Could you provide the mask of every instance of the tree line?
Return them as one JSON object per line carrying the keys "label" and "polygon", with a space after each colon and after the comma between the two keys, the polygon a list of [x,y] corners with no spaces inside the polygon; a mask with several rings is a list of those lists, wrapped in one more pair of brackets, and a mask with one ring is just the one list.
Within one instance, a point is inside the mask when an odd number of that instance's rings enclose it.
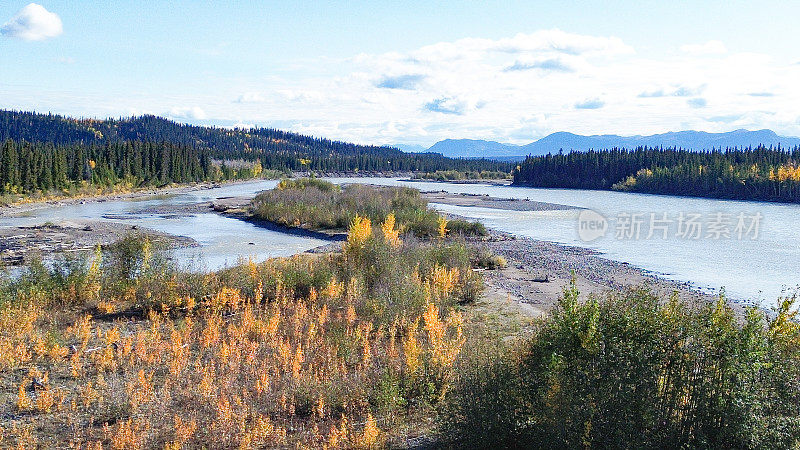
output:
{"label": "tree line", "polygon": [[543,156],[529,157],[513,170],[514,184],[527,186],[608,190],[612,189],[646,193],[679,195],[748,200],[800,202],[800,148],[786,149],[779,147],[758,147],[718,149],[700,152],[673,148],[640,147],[633,150],[617,148],[607,150],[550,154]]}
{"label": "tree line", "polygon": [[148,185],[157,186],[172,183],[180,183],[237,178],[236,171],[213,163],[209,152],[191,147],[166,143],[159,144],[136,142],[114,143],[107,142],[101,145],[86,145],[80,144],[63,146],[46,143],[17,142],[9,139],[0,146],[0,194],[44,192],[69,189],[73,185],[84,183],[99,186],[113,186],[123,182],[135,186]]}
{"label": "tree line", "polygon": [[[0,142],[9,142],[18,152],[44,152],[35,156],[36,162],[27,182],[10,175],[5,181],[12,186],[18,185],[45,189],[50,186],[48,172],[61,173],[63,169],[53,166],[53,160],[61,158],[60,154],[75,155],[95,153],[107,148],[114,155],[102,160],[109,163],[90,176],[86,170],[70,172],[69,181],[83,180],[93,182],[123,179],[127,173],[148,184],[193,181],[197,179],[212,179],[219,174],[209,172],[216,162],[224,178],[241,177],[249,170],[256,171],[256,162],[263,170],[339,172],[368,171],[394,171],[433,172],[441,170],[476,171],[480,170],[509,171],[511,164],[497,161],[447,158],[437,153],[409,154],[392,147],[361,145],[312,137],[269,128],[232,129],[181,124],[153,115],[104,120],[71,118],[58,115],[0,110]],[[168,153],[168,169],[138,166],[139,153],[149,153],[153,147]],[[149,155],[141,156],[154,164],[162,157]],[[87,156],[79,165],[85,166],[90,159],[101,165],[99,157],[92,159]],[[26,168],[7,168],[9,172],[23,172]],[[60,179],[52,186],[60,188],[64,181]],[[233,167],[243,161],[247,167]],[[42,174],[44,181],[32,180]],[[197,164],[203,168],[203,174],[198,173]]]}

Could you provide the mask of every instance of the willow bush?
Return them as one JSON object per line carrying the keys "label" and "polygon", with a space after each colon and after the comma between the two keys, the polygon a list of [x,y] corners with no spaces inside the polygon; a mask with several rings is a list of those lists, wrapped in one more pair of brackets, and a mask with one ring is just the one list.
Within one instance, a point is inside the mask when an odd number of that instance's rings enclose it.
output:
{"label": "willow bush", "polygon": [[441,413],[442,437],[460,446],[523,446],[541,448],[601,447],[606,448],[793,448],[800,442],[800,390],[800,330],[793,310],[794,298],[783,298],[773,318],[753,309],[738,318],[723,298],[708,306],[692,307],[674,297],[665,302],[646,290],[631,291],[580,304],[574,284],[564,292],[559,306],[542,322],[532,338],[504,357],[489,359],[485,367],[473,367],[464,373]]}
{"label": "willow bush", "polygon": [[464,320],[456,305],[482,281],[471,269],[469,252],[462,242],[439,239],[422,243],[409,236],[400,236],[391,213],[380,226],[361,216],[353,220],[342,253],[276,258],[257,264],[251,262],[211,274],[180,272],[156,252],[146,237],[132,236],[89,257],[31,266],[16,278],[0,280],[0,444],[0,448],[263,448],[267,447],[376,448],[393,436],[401,436],[418,410],[427,418],[453,384],[455,362],[465,341]]}

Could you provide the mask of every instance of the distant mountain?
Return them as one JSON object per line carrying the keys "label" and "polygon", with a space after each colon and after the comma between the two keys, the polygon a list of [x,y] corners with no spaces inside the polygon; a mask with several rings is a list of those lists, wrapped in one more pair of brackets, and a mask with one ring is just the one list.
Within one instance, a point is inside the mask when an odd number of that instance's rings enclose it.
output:
{"label": "distant mountain", "polygon": [[428,148],[424,146],[416,144],[394,144],[389,147],[393,147],[407,153],[423,153],[428,152]]}
{"label": "distant mountain", "polygon": [[770,130],[764,130],[750,131],[742,129],[723,133],[712,133],[697,131],[691,131],[671,132],[646,136],[639,135],[626,137],[615,135],[601,135],[585,136],[564,132],[554,133],[532,143],[521,147],[528,154],[539,155],[555,152],[561,149],[582,151],[617,147],[632,148],[643,146],[653,147],[660,146],[681,148],[691,150],[706,150],[714,148],[743,147],[765,145],[792,147],[800,145],[800,138],[780,136]]}
{"label": "distant mountain", "polygon": [[500,143],[492,141],[464,139],[447,139],[438,142],[428,149],[428,151],[439,153],[453,157],[471,158],[482,157],[486,155],[491,157],[516,156],[524,154],[521,146]]}
{"label": "distant mountain", "polygon": [[561,151],[587,151],[591,149],[624,148],[632,149],[640,146],[657,147],[674,147],[697,151],[715,148],[752,147],[760,145],[790,147],[800,146],[800,138],[780,136],[768,129],[754,131],[740,130],[722,133],[712,133],[697,131],[689,131],[671,132],[646,136],[593,135],[587,136],[564,132],[557,132],[526,145],[505,144],[492,141],[464,139],[448,139],[436,143],[427,150],[450,157],[473,158],[488,158],[502,160],[522,159],[526,155],[543,155]]}

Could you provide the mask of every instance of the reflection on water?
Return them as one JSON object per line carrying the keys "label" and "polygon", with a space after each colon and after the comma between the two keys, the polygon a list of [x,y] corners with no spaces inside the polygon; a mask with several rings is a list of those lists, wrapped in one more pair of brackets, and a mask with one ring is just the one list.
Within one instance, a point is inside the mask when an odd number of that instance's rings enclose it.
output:
{"label": "reflection on water", "polygon": [[[709,214],[719,212],[727,214],[760,213],[763,217],[758,240],[680,239],[669,235],[667,239],[615,239],[613,230],[604,237],[588,243],[580,240],[577,231],[578,210],[562,211],[524,212],[434,204],[438,209],[480,220],[490,227],[523,236],[598,250],[611,259],[627,262],[681,281],[691,281],[704,288],[725,288],[729,295],[743,299],[774,301],[784,287],[793,288],[800,282],[800,206],[793,205],[705,199],[600,191],[528,188],[479,184],[409,182],[385,178],[339,178],[330,180],[339,183],[348,182],[411,186],[423,190],[489,195],[493,197],[527,199],[591,209],[611,219],[625,213],[667,213],[672,216],[681,212]],[[275,187],[277,180],[242,183],[173,195],[121,201],[91,202],[83,205],[47,206],[13,217],[0,217],[0,226],[27,225],[83,219],[106,220],[145,227],[192,238],[201,243],[199,248],[180,250],[177,255],[181,263],[199,265],[210,270],[234,264],[238,259],[251,257],[258,260],[301,252],[324,243],[320,240],[284,234],[259,228],[248,223],[210,213],[197,214],[184,217],[136,213],[147,207],[197,203],[230,196],[250,197],[262,190]]]}

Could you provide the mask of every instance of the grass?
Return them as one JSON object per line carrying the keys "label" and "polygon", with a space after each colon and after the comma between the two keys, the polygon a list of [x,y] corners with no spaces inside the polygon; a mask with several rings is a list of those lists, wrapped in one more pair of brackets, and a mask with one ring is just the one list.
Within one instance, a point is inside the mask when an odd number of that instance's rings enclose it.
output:
{"label": "grass", "polygon": [[[440,216],[435,211],[428,209],[426,200],[422,198],[418,190],[405,187],[379,187],[354,184],[341,187],[332,183],[314,178],[283,179],[276,188],[261,193],[255,197],[250,206],[251,214],[258,219],[265,220],[285,226],[303,228],[313,230],[345,230],[356,216],[366,217],[375,223],[383,223],[389,215],[393,214],[401,233],[411,233],[418,237],[428,238],[440,235]],[[480,224],[461,221],[450,221],[448,229],[456,233],[468,235],[486,233],[486,229]]]}
{"label": "grass", "polygon": [[249,263],[216,273],[198,274],[179,272],[144,238],[132,236],[90,257],[66,259],[51,267],[35,263],[21,278],[0,283],[0,446],[147,448],[213,448],[283,446],[375,447],[395,437],[395,431],[408,428],[406,417],[431,417],[433,409],[452,386],[454,365],[464,343],[464,321],[459,305],[474,300],[482,288],[481,276],[471,270],[471,252],[462,242],[442,239],[422,243],[411,237],[401,239],[391,220],[374,226],[367,218],[354,221],[342,253],[273,259],[260,264]]}

